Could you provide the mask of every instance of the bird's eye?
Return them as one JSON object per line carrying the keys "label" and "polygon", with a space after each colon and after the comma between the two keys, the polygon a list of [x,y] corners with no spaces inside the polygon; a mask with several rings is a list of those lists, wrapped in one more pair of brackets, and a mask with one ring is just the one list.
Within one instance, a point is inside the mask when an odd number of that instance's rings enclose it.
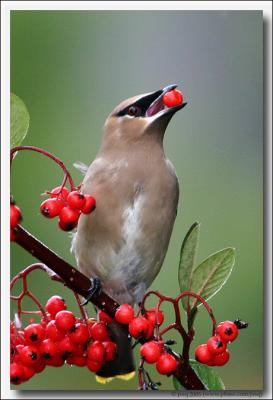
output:
{"label": "bird's eye", "polygon": [[137,117],[141,115],[141,109],[139,107],[135,106],[130,106],[128,110],[128,115],[132,116]]}

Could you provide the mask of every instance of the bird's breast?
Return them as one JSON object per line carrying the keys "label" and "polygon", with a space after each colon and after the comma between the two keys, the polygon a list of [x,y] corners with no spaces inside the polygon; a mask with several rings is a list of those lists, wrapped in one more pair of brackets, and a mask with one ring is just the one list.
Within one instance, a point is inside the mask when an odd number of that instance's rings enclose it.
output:
{"label": "bird's breast", "polygon": [[75,251],[79,267],[86,275],[99,277],[102,281],[105,290],[119,301],[134,303],[140,299],[157,274],[165,257],[175,217],[178,197],[178,188],[177,181],[167,165],[163,171],[154,171],[150,174],[141,173],[134,168],[129,172],[127,163],[123,163],[123,169],[119,168],[119,173],[112,178],[103,169],[103,175],[92,174],[85,181],[83,187],[84,192],[94,195],[97,201],[97,207],[95,212],[88,216],[81,216],[79,221],[78,230],[75,240]]}

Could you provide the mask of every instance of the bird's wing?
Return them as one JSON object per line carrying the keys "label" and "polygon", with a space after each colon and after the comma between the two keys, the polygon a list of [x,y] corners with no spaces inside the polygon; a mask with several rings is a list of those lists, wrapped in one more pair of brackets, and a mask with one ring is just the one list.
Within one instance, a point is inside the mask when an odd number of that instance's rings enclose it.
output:
{"label": "bird's wing", "polygon": [[73,163],[73,166],[77,169],[84,175],[85,175],[88,169],[88,166],[84,163],[80,161],[76,161],[78,162]]}

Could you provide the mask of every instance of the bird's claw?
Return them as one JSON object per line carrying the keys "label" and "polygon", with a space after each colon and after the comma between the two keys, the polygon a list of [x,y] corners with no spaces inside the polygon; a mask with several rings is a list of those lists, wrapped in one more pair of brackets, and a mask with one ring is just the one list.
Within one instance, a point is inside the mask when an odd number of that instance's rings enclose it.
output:
{"label": "bird's claw", "polygon": [[96,297],[100,294],[101,290],[101,282],[99,278],[95,277],[90,279],[91,283],[91,286],[88,292],[88,294],[86,298],[81,304],[81,306],[85,306],[92,298]]}

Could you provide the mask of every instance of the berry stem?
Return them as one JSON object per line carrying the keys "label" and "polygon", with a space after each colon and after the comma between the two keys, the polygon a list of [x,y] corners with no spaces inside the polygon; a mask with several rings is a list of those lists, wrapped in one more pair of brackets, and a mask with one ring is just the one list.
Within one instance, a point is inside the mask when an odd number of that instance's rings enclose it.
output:
{"label": "berry stem", "polygon": [[217,324],[212,310],[208,303],[199,295],[193,292],[187,291],[185,291],[181,293],[181,294],[177,296],[176,301],[178,302],[184,297],[188,296],[193,297],[203,304],[206,309],[213,324],[212,335],[214,335],[216,327],[216,323]]}
{"label": "berry stem", "polygon": [[12,148],[10,152],[10,163],[11,165],[13,160],[16,152],[25,150],[34,151],[44,155],[45,156],[51,159],[60,166],[63,171],[64,171],[65,175],[62,185],[64,186],[67,179],[68,179],[71,189],[71,191],[76,190],[76,187],[71,176],[71,175],[62,160],[61,160],[55,156],[48,152],[43,149],[33,146],[19,146]]}
{"label": "berry stem", "polygon": [[82,319],[84,320],[86,325],[87,325],[87,322],[89,317],[87,311],[84,306],[82,306],[80,298],[77,292],[73,291],[73,293],[75,297],[77,303],[80,310],[81,316],[82,314]]}
{"label": "berry stem", "polygon": [[17,301],[17,304],[18,316],[20,320],[22,314],[26,314],[30,313],[22,310],[22,302],[25,296],[28,296],[35,303],[39,310],[40,311],[34,312],[30,312],[33,314],[42,314],[47,321],[47,316],[45,311],[42,305],[35,295],[30,291],[28,287],[27,276],[33,271],[39,269],[45,270],[48,268],[42,264],[38,263],[29,266],[15,276],[12,280],[10,284],[10,292],[11,292],[16,282],[20,279],[22,279],[23,283],[23,289],[20,295],[16,296],[10,295],[11,299]]}

